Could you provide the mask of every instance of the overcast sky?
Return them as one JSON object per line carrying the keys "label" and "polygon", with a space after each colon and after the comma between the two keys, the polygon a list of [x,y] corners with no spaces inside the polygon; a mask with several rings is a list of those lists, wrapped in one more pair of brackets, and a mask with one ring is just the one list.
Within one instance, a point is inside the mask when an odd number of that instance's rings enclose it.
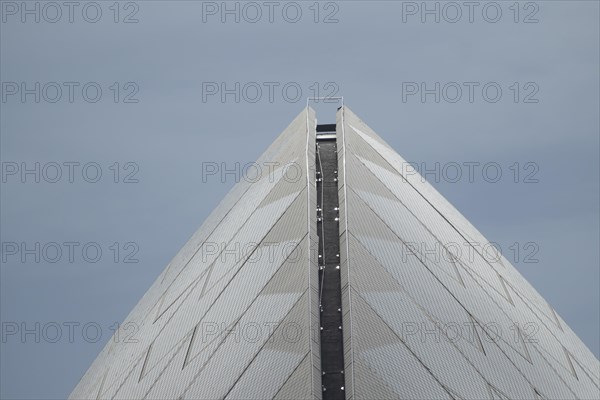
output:
{"label": "overcast sky", "polygon": [[[77,3],[71,10],[61,3],[2,2],[0,71],[2,84],[0,156],[2,161],[1,219],[2,262],[1,271],[1,398],[65,398],[121,322],[180,248],[235,183],[234,176],[202,178],[203,163],[215,162],[231,169],[255,159],[305,106],[307,96],[344,95],[345,103],[406,159],[432,171],[438,162],[440,174],[428,173],[431,183],[491,241],[497,242],[504,254],[562,316],[598,358],[600,352],[599,333],[599,3],[595,1],[553,1],[480,3],[472,8],[428,2],[428,9],[439,7],[439,15],[424,13],[420,2],[275,2],[271,9],[262,3],[226,3],[238,15],[223,13],[221,2],[163,1]],[[317,110],[319,122],[335,122],[332,107]],[[461,165],[462,176],[456,180],[456,165]],[[474,165],[470,183],[468,165]],[[57,325],[63,334],[55,340]],[[103,331],[95,340],[97,326]]]}

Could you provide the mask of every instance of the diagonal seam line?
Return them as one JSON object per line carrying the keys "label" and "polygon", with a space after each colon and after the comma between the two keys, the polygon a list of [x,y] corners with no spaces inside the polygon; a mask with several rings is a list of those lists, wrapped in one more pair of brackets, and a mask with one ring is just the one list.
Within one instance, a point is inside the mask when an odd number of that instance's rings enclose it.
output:
{"label": "diagonal seam line", "polygon": [[96,398],[96,400],[99,400],[100,398],[101,393],[102,395],[102,390],[107,376],[109,371],[109,369],[107,369],[105,373],[104,372],[103,377],[100,385],[98,391]]}
{"label": "diagonal seam line", "polygon": [[[307,353],[297,365],[292,372],[286,379],[274,395],[273,398],[274,400],[280,392],[287,383],[302,364],[309,354]],[[312,377],[311,368],[312,370],[312,365],[309,365],[309,373]],[[313,388],[311,388],[311,395],[313,391]],[[311,377],[311,381],[312,383],[312,379]]]}
{"label": "diagonal seam line", "polygon": [[[227,392],[223,397],[225,400],[229,394],[234,388],[260,353],[267,344],[271,338],[279,329],[279,327],[273,331],[267,340],[263,343],[238,377]],[[280,320],[281,324],[289,316],[293,309],[299,302],[304,295],[309,290],[308,288],[292,306],[286,315]],[[310,332],[308,337],[310,340]],[[302,360],[307,356],[305,355]]]}
{"label": "diagonal seam line", "polygon": [[[194,383],[198,377],[211,360],[212,358],[217,352],[220,348],[225,342],[228,336],[224,336],[226,337],[222,340],[214,351],[200,368],[188,384],[184,390],[181,394],[181,397],[183,397]],[[305,289],[290,309],[282,319],[283,320],[287,317],[295,306],[300,300],[308,289]],[[241,318],[241,316],[236,323],[237,324]],[[252,304],[253,304],[256,299],[255,297]],[[268,337],[270,338],[274,332]]]}
{"label": "diagonal seam line", "polygon": [[[140,362],[145,355],[145,353],[137,356],[132,364],[133,364],[133,366],[126,375],[123,381],[120,382],[116,388],[115,393],[112,395],[111,400],[115,398],[128,379],[133,373],[135,368]],[[116,383],[108,387],[107,390],[117,385],[116,384]]]}
{"label": "diagonal seam line", "polygon": [[[166,293],[166,292],[162,294],[159,308],[160,314],[157,315],[152,322],[152,324],[156,323],[172,306],[176,302],[187,292],[190,287],[195,286],[200,283],[201,280],[208,274],[205,279],[209,279],[213,264],[211,264],[205,269],[200,273],[200,275],[184,288],[181,292],[166,308],[162,309]],[[188,298],[187,294],[185,297]]]}
{"label": "diagonal seam line", "polygon": [[398,395],[397,400],[401,400],[399,396],[400,396],[389,384],[386,380],[380,377],[371,367],[371,366],[368,361],[367,361],[359,355],[357,358],[360,360],[360,363],[357,363],[368,370],[374,375],[380,378],[383,383],[388,389],[391,392],[397,395]]}
{"label": "diagonal seam line", "polygon": [[[188,336],[192,337],[195,333],[195,328],[193,331],[187,334],[173,346],[168,350],[170,352],[171,350],[176,349],[171,355],[168,360],[166,364],[153,381],[142,397],[142,399],[146,399],[148,395],[163,375],[166,370],[171,364],[175,358],[183,348]],[[168,357],[169,352],[157,360],[157,363]],[[156,366],[151,367],[149,371],[145,374],[149,374]]]}

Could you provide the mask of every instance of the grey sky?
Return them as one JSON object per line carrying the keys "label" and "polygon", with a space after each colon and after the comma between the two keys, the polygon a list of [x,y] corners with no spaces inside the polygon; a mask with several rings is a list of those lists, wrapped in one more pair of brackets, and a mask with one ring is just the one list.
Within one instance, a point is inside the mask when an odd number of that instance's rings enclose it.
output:
{"label": "grey sky", "polygon": [[[255,160],[305,105],[306,96],[330,94],[331,88],[404,158],[430,169],[458,164],[478,162],[472,184],[466,175],[453,184],[447,176],[428,175],[432,184],[490,240],[499,243],[503,253],[561,315],[597,357],[600,353],[599,288],[599,3],[595,1],[521,1],[517,17],[512,1],[496,3],[503,12],[497,23],[491,23],[496,9],[480,2],[470,23],[468,9],[462,5],[462,19],[450,24],[456,10],[440,7],[440,23],[431,15],[410,14],[421,2],[321,2],[316,24],[314,2],[297,2],[303,14],[298,23],[286,22],[294,18],[295,6],[279,2],[269,23],[268,7],[256,24],[244,21],[256,16],[251,8],[235,23],[233,15],[204,15],[222,2],[166,1],[120,3],[117,24],[112,1],[98,3],[103,13],[97,23],[86,22],[81,13],[86,2],[80,3],[70,24],[67,7],[58,23],[49,23],[55,12],[40,3],[40,23],[30,14],[23,24],[20,12],[3,1],[0,29],[2,96],[0,153],[4,172],[13,166],[33,168],[36,162],[49,174],[36,184],[32,175],[6,175],[1,188],[1,242],[43,246],[49,243],[79,242],[72,264],[65,252],[56,264],[29,256],[3,254],[0,288],[2,324],[33,329],[38,321],[42,337],[11,335],[1,342],[1,398],[65,398],[111,336],[110,327],[124,318],[180,248],[234,184],[234,177],[202,179],[202,162],[224,163],[229,168]],[[63,97],[53,104],[53,85],[40,90],[40,103],[28,94],[23,104],[11,84],[59,83]],[[103,172],[98,183],[89,183],[81,176],[81,165],[96,161]],[[233,88],[240,82],[240,98],[206,94],[211,82]],[[82,258],[81,248],[86,242],[97,243],[104,252],[95,264]],[[91,81],[102,87],[102,97],[94,104],[83,99],[81,88]],[[103,334],[95,344],[83,337],[82,326],[89,322],[100,325]],[[431,93],[424,98],[407,92],[423,83],[431,90],[440,82],[439,104]],[[496,183],[481,171],[483,164],[499,165],[503,175]],[[47,336],[54,336],[52,322],[62,326],[63,337],[51,344]],[[281,90],[286,84],[293,99],[295,87],[303,89],[298,101],[287,99]],[[318,115],[320,122],[335,122],[331,106]],[[51,184],[54,163],[62,164],[63,178]],[[65,162],[76,162],[74,182],[69,184]],[[64,82],[77,82],[71,104]],[[122,262],[137,246],[136,263]],[[77,322],[71,344],[66,323]],[[262,96],[253,103],[255,85],[262,87]],[[137,89],[137,103],[122,102]],[[496,87],[502,89],[502,97],[492,103]],[[131,12],[138,23],[122,23]],[[269,102],[267,84],[274,87],[273,101]],[[462,89],[462,97],[454,103],[456,86]],[[138,183],[123,183],[131,172]],[[337,23],[322,22],[329,14]],[[87,19],[93,18],[95,9],[88,9]],[[475,89],[470,103],[468,85]],[[118,256],[111,244],[118,242]]]}

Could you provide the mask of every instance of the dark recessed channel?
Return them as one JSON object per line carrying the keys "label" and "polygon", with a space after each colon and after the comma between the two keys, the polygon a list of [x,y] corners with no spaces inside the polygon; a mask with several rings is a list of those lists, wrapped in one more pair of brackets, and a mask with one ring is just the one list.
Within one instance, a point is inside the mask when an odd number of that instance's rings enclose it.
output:
{"label": "dark recessed channel", "polygon": [[344,354],[343,344],[340,266],[338,177],[336,129],[336,124],[317,125],[316,173],[317,183],[317,222],[319,241],[319,279],[321,360],[323,400],[345,399]]}

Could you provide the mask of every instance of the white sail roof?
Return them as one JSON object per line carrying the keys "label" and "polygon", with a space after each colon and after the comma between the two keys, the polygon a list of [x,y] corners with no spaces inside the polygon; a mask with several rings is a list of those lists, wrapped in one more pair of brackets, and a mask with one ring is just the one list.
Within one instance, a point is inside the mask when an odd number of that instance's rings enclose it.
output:
{"label": "white sail roof", "polygon": [[[488,241],[451,205],[414,171],[407,172],[407,163],[347,107],[341,107],[337,116],[340,255],[346,399],[598,399],[600,392],[599,362],[552,308],[504,257],[490,258],[478,245]],[[257,165],[274,166],[258,180],[239,182],[166,268],[122,324],[119,340],[111,340],[70,395],[74,399],[134,398],[213,399],[322,398],[319,326],[315,152],[315,112],[307,107],[259,158]],[[136,329],[134,339],[127,341],[127,329]]]}

